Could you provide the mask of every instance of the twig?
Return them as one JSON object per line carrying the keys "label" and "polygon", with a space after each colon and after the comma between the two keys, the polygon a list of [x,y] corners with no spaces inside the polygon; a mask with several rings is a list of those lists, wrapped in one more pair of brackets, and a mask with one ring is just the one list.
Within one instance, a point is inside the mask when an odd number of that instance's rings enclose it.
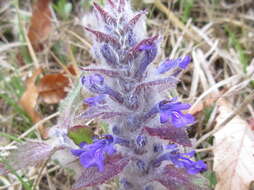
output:
{"label": "twig", "polygon": [[34,64],[36,68],[39,68],[40,67],[39,62],[37,58],[34,50],[29,39],[27,35],[27,31],[26,33],[25,28],[23,28],[25,34],[24,37],[25,35],[25,40],[26,40],[29,52]]}
{"label": "twig", "polygon": [[18,47],[26,46],[27,44],[26,43],[18,42],[12,42],[14,43],[2,44],[1,43],[0,51],[1,53],[10,49]]}
{"label": "twig", "polygon": [[208,152],[213,150],[215,148],[213,147],[209,147],[207,148],[196,149],[195,151],[196,153],[203,152]]}
{"label": "twig", "polygon": [[41,179],[41,177],[44,175],[42,175],[44,170],[47,165],[47,164],[50,159],[50,156],[48,159],[43,162],[41,169],[40,169],[37,177],[34,182],[32,186],[32,190],[34,189],[35,190],[39,183]]}
{"label": "twig", "polygon": [[68,51],[71,62],[74,67],[74,69],[77,74],[78,77],[80,75],[80,71],[78,67],[78,64],[72,51],[71,45],[72,44],[68,43]]}

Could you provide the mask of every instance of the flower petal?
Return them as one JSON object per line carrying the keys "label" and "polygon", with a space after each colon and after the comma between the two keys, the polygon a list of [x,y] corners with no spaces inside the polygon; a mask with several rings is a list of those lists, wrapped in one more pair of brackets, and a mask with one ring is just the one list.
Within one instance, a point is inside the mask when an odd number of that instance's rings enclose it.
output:
{"label": "flower petal", "polygon": [[102,172],[104,168],[104,162],[106,154],[111,155],[115,153],[116,152],[113,146],[114,144],[113,136],[111,135],[104,135],[103,138],[99,139],[94,139],[92,144],[88,144],[83,146],[79,149],[77,149],[71,150],[72,154],[78,157],[79,157],[80,163],[84,168],[96,167],[98,168],[100,172]]}
{"label": "flower petal", "polygon": [[172,121],[171,121],[174,126],[177,127],[177,128],[186,126],[194,123],[195,121],[194,117],[190,114],[184,114],[178,111],[179,112],[175,111],[173,112],[172,113]]}
{"label": "flower petal", "polygon": [[80,156],[84,151],[85,150],[79,149],[72,149],[71,152],[74,156]]}
{"label": "flower petal", "polygon": [[167,123],[165,122],[169,121],[169,114],[164,112],[160,113],[160,123]]}
{"label": "flower petal", "polygon": [[92,97],[91,97],[84,99],[84,103],[85,103],[91,106],[94,106],[103,102],[105,98],[105,95],[100,95]]}

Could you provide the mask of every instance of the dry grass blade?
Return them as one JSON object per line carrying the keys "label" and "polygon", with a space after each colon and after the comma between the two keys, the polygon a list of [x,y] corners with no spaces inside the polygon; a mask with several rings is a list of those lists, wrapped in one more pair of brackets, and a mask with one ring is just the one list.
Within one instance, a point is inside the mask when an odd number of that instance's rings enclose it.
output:
{"label": "dry grass blade", "polygon": [[[185,30],[185,25],[179,20],[177,16],[175,16],[175,14],[162,3],[161,0],[155,0],[154,5],[155,3],[155,6],[165,14],[166,14],[166,15],[171,22],[183,31]],[[188,38],[193,39],[198,42],[202,41],[201,40],[191,28],[190,31],[187,31],[186,34],[188,37]]]}

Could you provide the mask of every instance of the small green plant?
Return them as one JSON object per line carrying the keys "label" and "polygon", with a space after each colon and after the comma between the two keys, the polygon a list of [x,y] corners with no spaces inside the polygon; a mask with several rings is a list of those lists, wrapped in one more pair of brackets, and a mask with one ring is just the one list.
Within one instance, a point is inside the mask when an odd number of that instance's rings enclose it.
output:
{"label": "small green plant", "polygon": [[67,20],[69,17],[72,10],[72,4],[66,0],[60,0],[55,4],[53,4],[53,7],[54,9],[57,13],[63,20]]}
{"label": "small green plant", "polygon": [[[4,100],[5,103],[10,106],[13,111],[14,115],[16,114],[22,119],[17,119],[14,117],[12,121],[14,126],[17,121],[20,124],[18,125],[20,130],[23,131],[27,129],[27,127],[31,126],[32,124],[31,120],[24,110],[17,103],[20,98],[24,92],[25,89],[22,81],[18,74],[14,74],[16,75],[11,76],[9,80],[5,79],[3,78],[5,77],[0,77],[0,87],[2,90],[0,93],[0,99]],[[1,75],[1,72],[0,71],[0,75],[3,76],[5,75]]]}
{"label": "small green plant", "polygon": [[182,14],[181,18],[184,23],[186,23],[191,16],[190,17],[191,11],[192,7],[193,9],[194,1],[196,0],[181,0],[181,5],[183,8],[183,16]]}
{"label": "small green plant", "polygon": [[239,41],[239,40],[236,35],[234,31],[231,30],[227,27],[225,27],[225,30],[228,35],[229,43],[229,45],[233,47],[237,52],[240,60],[240,62],[243,66],[244,73],[245,71],[246,73],[247,65],[248,67],[249,58],[245,51],[245,50]]}
{"label": "small green plant", "polygon": [[216,177],[215,172],[211,171],[206,171],[204,174],[204,176],[208,179],[210,188],[214,189],[216,184],[217,184],[217,180]]}

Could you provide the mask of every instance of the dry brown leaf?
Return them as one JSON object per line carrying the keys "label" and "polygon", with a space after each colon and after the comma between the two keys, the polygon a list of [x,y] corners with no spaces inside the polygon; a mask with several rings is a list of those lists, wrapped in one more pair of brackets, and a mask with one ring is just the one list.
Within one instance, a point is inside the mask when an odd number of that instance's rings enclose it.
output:
{"label": "dry brown leaf", "polygon": [[34,5],[28,33],[28,37],[35,51],[39,51],[43,49],[43,43],[47,40],[52,29],[51,17],[52,17],[49,7],[49,2],[50,4],[51,0],[37,0],[36,4]]}
{"label": "dry brown leaf", "polygon": [[69,86],[69,79],[61,73],[57,73],[55,74],[49,74],[44,76],[40,81],[38,85],[38,91],[40,96],[45,103],[50,104],[54,104],[59,103],[59,101],[65,97],[67,93],[65,88]]}
{"label": "dry brown leaf", "polygon": [[[61,72],[63,73],[48,74],[43,77],[39,82],[38,86],[37,87],[39,94],[39,96],[42,100],[43,101],[48,104],[55,104],[60,102],[67,94],[66,88],[68,88],[70,84],[70,82],[67,76],[65,76],[65,72]],[[77,74],[76,73],[72,65],[67,68],[70,74],[71,73],[73,76]]]}
{"label": "dry brown leaf", "polygon": [[[42,72],[41,69],[36,69],[33,74],[26,82],[26,90],[22,96],[19,102],[22,107],[32,119],[33,123],[36,123],[42,119],[40,114],[36,111],[37,99],[39,95],[39,93],[35,84],[36,79],[40,74]],[[43,138],[47,138],[47,134],[45,129],[43,125],[39,125],[38,129],[40,133]]]}
{"label": "dry brown leaf", "polygon": [[[36,79],[41,73],[43,71],[39,68],[40,69],[35,70],[33,74],[26,82],[26,90],[21,98],[19,103],[22,107],[32,119],[33,123],[36,123],[42,119],[41,115],[36,111],[36,106],[38,102],[38,97],[41,97],[45,103],[52,104],[58,103],[62,99],[67,95],[66,88],[69,86],[70,82],[68,78],[69,77],[66,77],[64,72],[61,73],[51,74],[46,75],[39,80],[39,84],[35,85]],[[48,138],[48,135],[47,130],[43,125],[39,125],[38,128],[40,134],[44,139]],[[69,65],[68,69],[71,74],[76,75],[76,73],[71,65],[70,67]]]}
{"label": "dry brown leaf", "polygon": [[[254,137],[253,133],[248,125],[248,123],[239,116],[236,116],[218,131],[214,136],[215,137],[214,144],[214,170],[216,173],[218,182],[216,186],[215,190],[249,190],[250,185],[254,178]],[[223,102],[219,104],[219,110],[220,112],[216,122],[220,123],[233,111],[232,107],[229,103]]]}

